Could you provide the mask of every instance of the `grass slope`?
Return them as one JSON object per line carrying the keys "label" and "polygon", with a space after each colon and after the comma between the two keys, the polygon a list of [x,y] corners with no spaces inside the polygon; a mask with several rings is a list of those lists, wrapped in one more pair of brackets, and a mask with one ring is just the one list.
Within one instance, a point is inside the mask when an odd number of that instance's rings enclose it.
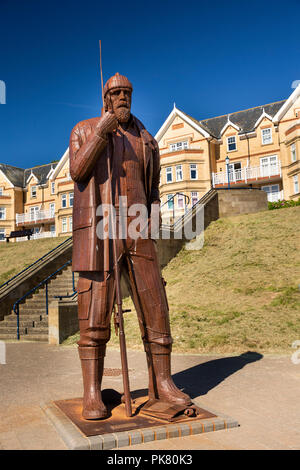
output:
{"label": "grass slope", "polygon": [[36,240],[32,240],[21,242],[13,242],[5,243],[7,242],[0,243],[0,285],[5,282],[20,271],[57,246],[69,237],[62,237],[58,238],[54,238],[48,238]]}
{"label": "grass slope", "polygon": [[[300,206],[279,211],[269,211],[221,219],[214,222],[206,229],[204,247],[198,251],[188,251],[183,248],[164,270],[163,274],[168,283],[167,287],[174,352],[205,353],[243,352],[250,349],[261,352],[295,352],[291,348],[292,342],[300,338],[300,292],[298,286],[300,282]],[[125,314],[126,339],[128,347],[142,350],[142,345],[135,312]],[[118,339],[112,331],[111,345],[117,345]],[[133,308],[130,298],[125,300],[126,308]]]}

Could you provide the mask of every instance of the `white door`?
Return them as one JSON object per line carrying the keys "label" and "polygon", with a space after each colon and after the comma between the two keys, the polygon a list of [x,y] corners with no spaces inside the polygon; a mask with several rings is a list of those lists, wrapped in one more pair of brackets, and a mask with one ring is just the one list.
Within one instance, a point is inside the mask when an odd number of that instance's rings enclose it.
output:
{"label": "white door", "polygon": [[266,193],[267,191],[267,197],[269,202],[274,202],[279,200],[280,199],[280,195],[279,186],[277,183],[276,185],[272,185],[264,186],[262,188]]}
{"label": "white door", "polygon": [[263,177],[267,177],[278,174],[279,172],[277,155],[273,156],[270,156],[261,158],[260,160],[261,172],[261,176]]}
{"label": "white door", "polygon": [[30,220],[32,220],[32,221],[37,219],[38,218],[38,214],[39,208],[38,206],[35,206],[30,208]]}

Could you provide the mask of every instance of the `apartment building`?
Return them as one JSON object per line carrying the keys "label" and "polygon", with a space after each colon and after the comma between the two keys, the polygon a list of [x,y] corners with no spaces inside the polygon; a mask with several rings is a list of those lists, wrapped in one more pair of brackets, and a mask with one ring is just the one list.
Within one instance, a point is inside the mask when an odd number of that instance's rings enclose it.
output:
{"label": "apartment building", "polygon": [[[161,174],[160,189],[163,219],[175,218],[191,207],[211,188],[228,188],[247,187],[260,188],[267,192],[269,201],[296,199],[300,198],[300,84],[288,99],[208,119],[198,120],[179,110],[175,106],[155,136],[160,148],[161,162]],[[13,231],[25,228],[33,229],[35,238],[72,235],[73,184],[69,171],[69,153],[68,148],[61,159],[57,162],[26,169],[0,164],[0,241]]]}
{"label": "apartment building", "polygon": [[161,181],[160,188],[163,218],[170,218],[183,214],[185,210],[193,205],[211,188],[233,188],[248,187],[259,188],[267,192],[269,202],[285,199],[298,199],[300,195],[300,84],[287,100],[276,102],[229,114],[199,121],[174,106],[172,111],[155,136],[160,148],[161,160]]}
{"label": "apartment building", "polygon": [[[23,169],[0,163],[0,240],[4,240],[11,232],[26,229],[32,229],[34,239],[39,238],[72,235],[73,187],[73,182],[70,177],[68,163],[65,159],[68,155],[68,150],[59,162]],[[16,240],[21,242],[25,238],[21,238]]]}

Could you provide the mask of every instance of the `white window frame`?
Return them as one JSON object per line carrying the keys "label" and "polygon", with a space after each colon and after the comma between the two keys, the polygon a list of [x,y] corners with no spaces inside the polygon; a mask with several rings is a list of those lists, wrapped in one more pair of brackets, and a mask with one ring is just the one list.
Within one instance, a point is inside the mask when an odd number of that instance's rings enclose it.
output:
{"label": "white window frame", "polygon": [[[69,207],[73,207],[74,201],[74,192],[70,192],[69,195]],[[71,203],[72,200],[72,205]]]}
{"label": "white window frame", "polygon": [[182,181],[183,179],[183,174],[182,165],[176,165],[175,169],[176,177],[176,181]]}
{"label": "white window frame", "polygon": [[[193,207],[199,200],[198,193],[199,192],[194,191],[192,192],[191,193],[191,203]],[[193,205],[193,198],[197,198],[197,200]]]}
{"label": "white window frame", "polygon": [[[61,207],[63,208],[67,208],[67,194],[65,193],[64,192],[61,196]],[[64,202],[65,200],[65,205],[63,204]]]}
{"label": "white window frame", "polygon": [[52,195],[55,194],[55,181],[53,182],[51,182],[51,193]]}
{"label": "white window frame", "polygon": [[69,218],[69,231],[72,232],[73,230],[73,219],[71,215]]}
{"label": "white window frame", "polygon": [[0,216],[0,220],[6,220],[6,208],[4,207],[0,207],[0,214],[3,213],[3,216],[4,217]]}
{"label": "white window frame", "polygon": [[186,149],[188,149],[188,142],[187,140],[185,141],[180,141],[173,143],[172,142],[169,146],[170,152],[179,151]]}
{"label": "white window frame", "polygon": [[4,195],[3,194],[3,187],[0,187],[0,196]]}
{"label": "white window frame", "polygon": [[291,160],[292,162],[296,162],[297,160],[296,144],[294,143],[292,144],[291,145]]}
{"label": "white window frame", "polygon": [[50,224],[50,233],[55,233],[56,232],[55,225],[56,224],[52,224],[51,226]]}
{"label": "white window frame", "polygon": [[[166,183],[168,184],[173,182],[173,168],[171,167],[167,167],[166,170]],[[171,177],[170,181],[168,181],[168,175],[171,175]],[[171,171],[168,171],[169,170]]]}
{"label": "white window frame", "polygon": [[53,215],[54,218],[55,214],[55,203],[50,203],[49,207],[51,216]]}
{"label": "white window frame", "polygon": [[299,193],[299,177],[298,177],[299,175],[298,174],[293,176],[294,189],[294,193],[297,194]]}
{"label": "white window frame", "polygon": [[[3,241],[7,240],[6,239],[6,234],[5,236],[6,232],[6,230],[3,226],[1,229],[0,227],[0,242]],[[3,233],[3,237],[2,239],[2,235]]]}
{"label": "white window frame", "polygon": [[[272,134],[272,128],[270,127],[262,129],[261,130],[261,137],[262,145],[265,145],[273,143]],[[265,141],[266,137],[265,132],[268,131],[269,131],[267,141]]]}
{"label": "white window frame", "polygon": [[[173,210],[174,206],[174,194],[168,194],[167,197],[167,204],[168,210]],[[172,207],[169,206],[169,204],[171,201]]]}
{"label": "white window frame", "polygon": [[[185,199],[183,194],[178,194],[177,197],[177,208],[180,209],[185,209]],[[179,201],[182,201],[182,207],[179,202]]]}
{"label": "white window frame", "polygon": [[[198,169],[197,164],[193,164],[195,163],[191,164],[190,165],[190,179],[193,180],[197,180],[198,178]],[[192,173],[194,170],[196,175],[194,179],[192,176]]]}
{"label": "white window frame", "polygon": [[[235,135],[233,136],[228,136],[227,139],[227,151],[230,152],[235,151],[237,150],[237,146],[236,137]],[[234,143],[235,147],[234,149],[229,149],[229,145],[233,145]],[[229,142],[230,139],[234,139],[234,142]]]}
{"label": "white window frame", "polygon": [[67,233],[68,231],[68,224],[67,217],[63,217],[65,218],[62,218],[62,233]]}
{"label": "white window frame", "polygon": [[[36,198],[37,196],[37,185],[33,185],[35,186],[31,186],[31,198]],[[35,190],[35,196],[33,193]]]}

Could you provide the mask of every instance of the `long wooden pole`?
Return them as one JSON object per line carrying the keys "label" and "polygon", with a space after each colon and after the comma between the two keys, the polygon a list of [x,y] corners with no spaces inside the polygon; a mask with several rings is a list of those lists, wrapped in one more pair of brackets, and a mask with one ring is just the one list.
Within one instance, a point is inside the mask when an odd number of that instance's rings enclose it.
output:
{"label": "long wooden pole", "polygon": [[[109,136],[107,166],[109,185],[110,208],[109,212],[109,216],[111,231],[109,229],[109,234],[112,233],[113,254],[114,272],[116,291],[117,315],[117,322],[119,329],[119,334],[120,350],[123,382],[125,405],[126,416],[131,418],[132,414],[131,397],[130,393],[129,376],[127,355],[125,334],[122,302],[122,298],[120,278],[120,271],[118,259],[116,233],[116,220],[113,213],[112,181],[111,176],[111,168],[110,161],[112,153],[112,141],[111,136]],[[103,108],[104,106],[104,101],[103,82],[102,69],[101,46],[101,40],[99,41],[100,49],[100,64],[101,80],[102,92]]]}

